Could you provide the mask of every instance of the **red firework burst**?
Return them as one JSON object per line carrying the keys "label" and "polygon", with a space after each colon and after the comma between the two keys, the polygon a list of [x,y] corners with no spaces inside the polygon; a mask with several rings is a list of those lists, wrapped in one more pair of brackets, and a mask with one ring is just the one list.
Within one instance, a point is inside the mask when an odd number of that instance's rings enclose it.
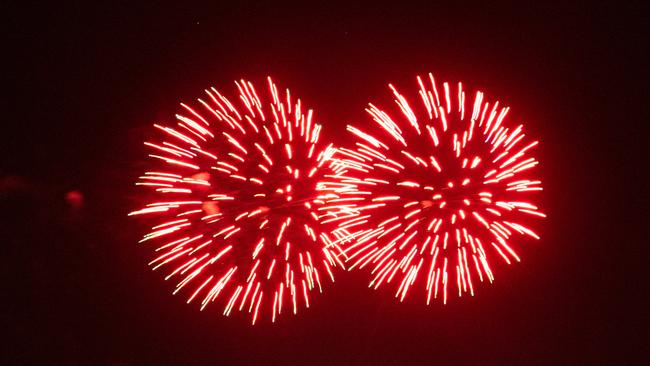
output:
{"label": "red firework burst", "polygon": [[337,155],[344,172],[336,175],[334,181],[347,190],[342,196],[329,202],[331,209],[356,213],[332,219],[341,228],[351,231],[356,241],[344,250],[351,268],[369,267],[372,279],[369,286],[376,288],[385,283],[396,282],[396,296],[402,301],[411,287],[423,287],[428,303],[440,294],[446,304],[448,282],[455,281],[459,296],[467,292],[473,295],[476,281],[493,280],[493,275],[488,259],[496,254],[508,263],[521,260],[512,245],[516,234],[538,239],[538,235],[523,224],[530,217],[545,217],[531,201],[531,195],[542,190],[541,182],[533,176],[534,167],[539,163],[529,153],[539,142],[527,142],[521,125],[512,129],[504,123],[509,108],[485,102],[483,92],[477,92],[473,101],[468,103],[461,82],[455,91],[445,82],[440,90],[431,74],[426,81],[418,77],[420,102],[415,108],[390,84],[399,111],[394,116],[372,104],[366,109],[376,126],[363,129],[352,126],[346,127],[355,141],[354,149],[340,148]]}
{"label": "red firework burst", "polygon": [[146,172],[136,184],[148,188],[150,203],[129,215],[144,215],[155,224],[140,242],[155,242],[156,257],[149,263],[154,269],[165,268],[168,273],[165,279],[178,281],[174,293],[185,291],[188,296],[187,302],[198,301],[203,309],[218,298],[223,298],[225,316],[234,310],[251,312],[253,325],[259,312],[267,312],[273,320],[284,310],[296,312],[300,305],[310,306],[309,292],[317,288],[322,291],[321,282],[328,277],[333,281],[332,267],[337,265],[340,253],[337,241],[330,236],[343,236],[345,232],[324,233],[319,230],[321,196],[318,182],[324,175],[336,173],[328,161],[335,149],[319,142],[321,126],[313,122],[311,109],[304,114],[300,99],[293,102],[289,90],[282,95],[269,77],[268,103],[264,103],[251,83],[243,80],[235,82],[239,92],[238,106],[213,88],[206,91],[206,100],[198,99],[199,106],[195,109],[181,103],[183,114],[176,115],[177,123],[174,127],[154,125],[163,136],[158,143],[144,142],[153,152],[150,156],[157,164],[154,170]]}

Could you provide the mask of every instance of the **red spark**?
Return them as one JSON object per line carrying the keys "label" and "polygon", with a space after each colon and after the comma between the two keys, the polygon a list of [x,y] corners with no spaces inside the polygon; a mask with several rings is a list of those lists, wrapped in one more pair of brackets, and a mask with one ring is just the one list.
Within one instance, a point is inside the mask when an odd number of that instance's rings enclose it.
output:
{"label": "red spark", "polygon": [[174,294],[183,291],[188,297],[187,303],[199,302],[201,310],[219,298],[227,316],[234,310],[250,312],[254,324],[259,314],[264,312],[274,321],[281,313],[296,312],[299,306],[309,306],[311,290],[322,291],[323,282],[333,278],[333,267],[340,265],[339,238],[350,234],[342,230],[324,233],[318,228],[322,216],[336,217],[320,209],[324,199],[319,182],[324,176],[338,172],[329,159],[336,150],[319,142],[321,126],[313,121],[312,109],[306,111],[299,99],[293,101],[289,91],[281,93],[269,77],[267,95],[259,94],[252,83],[242,80],[235,83],[239,93],[237,102],[232,101],[213,88],[205,90],[206,98],[193,107],[180,103],[184,111],[176,116],[176,126],[153,125],[162,133],[157,142],[144,142],[153,152],[149,155],[156,163],[152,169],[141,176],[136,184],[147,188],[152,201],[129,215],[142,215],[155,224],[140,242],[153,242],[155,255],[150,264],[154,269],[166,269],[166,279],[177,282]]}
{"label": "red spark", "polygon": [[428,305],[432,298],[441,298],[446,304],[450,282],[454,282],[459,297],[465,292],[473,295],[477,283],[494,279],[489,259],[496,256],[508,263],[521,260],[515,250],[517,235],[540,239],[535,232],[523,224],[530,217],[546,217],[534,203],[535,193],[542,190],[541,183],[533,174],[538,162],[529,154],[538,143],[527,141],[521,125],[513,128],[504,123],[509,108],[486,102],[482,92],[476,92],[473,101],[466,101],[466,93],[460,82],[454,90],[446,81],[440,88],[430,73],[427,81],[417,78],[419,85],[419,103],[410,102],[390,84],[397,106],[396,113],[386,111],[372,104],[366,110],[374,122],[372,127],[347,127],[355,142],[354,148],[339,148],[336,154],[338,165],[345,170],[331,179],[347,190],[340,198],[329,201],[328,206],[332,211],[345,210],[349,213],[328,221],[350,231],[355,241],[344,250],[350,269],[367,267],[371,275],[370,287],[377,288],[383,284],[394,283],[396,295],[402,302],[411,287],[422,287]]}

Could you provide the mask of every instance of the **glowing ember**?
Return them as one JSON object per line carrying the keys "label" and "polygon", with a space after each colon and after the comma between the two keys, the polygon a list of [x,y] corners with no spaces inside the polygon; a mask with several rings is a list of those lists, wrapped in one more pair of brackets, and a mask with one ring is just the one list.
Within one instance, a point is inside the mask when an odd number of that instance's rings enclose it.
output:
{"label": "glowing ember", "polygon": [[222,300],[224,314],[228,315],[234,310],[251,312],[253,325],[260,313],[266,313],[273,320],[282,313],[296,312],[299,306],[309,306],[311,290],[322,291],[322,281],[333,279],[332,267],[340,265],[338,239],[348,234],[344,229],[325,233],[318,228],[322,213],[321,180],[325,175],[337,173],[329,160],[335,150],[318,142],[321,126],[312,120],[312,110],[305,111],[299,99],[293,101],[289,91],[281,94],[269,77],[268,101],[264,101],[251,83],[243,80],[236,82],[239,94],[237,103],[229,100],[213,88],[206,91],[206,100],[199,99],[195,109],[182,103],[183,115],[177,115],[177,126],[153,125],[162,133],[159,142],[144,142],[153,152],[149,155],[156,163],[152,170],[145,173],[136,184],[149,190],[150,203],[129,215],[144,215],[155,224],[140,242],[154,242],[156,256],[150,263],[153,269],[164,268],[167,272],[165,279],[177,282],[175,293],[182,291],[188,295],[187,303],[198,302],[202,310],[218,298]]}
{"label": "glowing ember", "polygon": [[454,283],[459,297],[464,293],[473,294],[477,282],[494,281],[489,259],[496,256],[508,263],[521,260],[515,250],[517,236],[539,239],[538,235],[524,224],[531,218],[545,217],[534,203],[534,194],[542,190],[541,183],[534,175],[534,168],[538,163],[529,153],[539,143],[526,141],[522,126],[508,127],[504,121],[509,109],[485,102],[483,92],[477,92],[473,101],[466,101],[466,94],[460,82],[455,90],[447,83],[438,86],[430,73],[427,81],[418,78],[420,100],[416,108],[390,84],[399,111],[394,115],[370,104],[367,110],[376,125],[361,128],[347,126],[355,141],[354,149],[341,148],[336,155],[345,172],[333,178],[349,191],[341,195],[342,199],[330,201],[329,206],[332,210],[356,211],[356,215],[340,216],[329,221],[351,232],[357,241],[344,249],[350,268],[369,268],[372,279],[369,286],[376,288],[391,282],[397,288],[396,296],[402,301],[411,287],[422,287],[428,305],[432,298],[441,298],[446,304],[450,282]]}

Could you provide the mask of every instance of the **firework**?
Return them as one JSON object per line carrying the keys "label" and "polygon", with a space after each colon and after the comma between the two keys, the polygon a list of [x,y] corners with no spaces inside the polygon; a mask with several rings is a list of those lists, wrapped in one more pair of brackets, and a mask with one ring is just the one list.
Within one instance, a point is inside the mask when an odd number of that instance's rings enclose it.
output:
{"label": "firework", "polygon": [[344,229],[326,233],[319,230],[319,221],[325,216],[319,208],[332,193],[321,195],[319,182],[326,174],[337,174],[329,160],[335,149],[319,142],[321,126],[313,121],[312,110],[305,111],[299,99],[294,101],[289,91],[281,93],[269,77],[267,94],[259,94],[252,83],[242,80],[235,83],[239,93],[237,101],[231,101],[214,88],[205,91],[206,95],[194,108],[181,103],[183,113],[176,115],[176,126],[154,125],[162,137],[156,142],[145,142],[155,163],[152,169],[141,176],[136,184],[149,190],[144,194],[150,203],[129,215],[143,215],[153,226],[140,242],[149,243],[155,248],[155,256],[149,264],[155,269],[165,269],[166,279],[177,283],[174,293],[185,292],[188,303],[199,302],[201,310],[218,299],[223,306],[223,313],[228,316],[233,310],[249,312],[254,324],[259,314],[265,313],[274,321],[280,314],[297,312],[299,307],[310,305],[310,293],[315,290],[322,291],[323,281],[334,280],[333,267],[342,265],[338,238],[349,235]]}
{"label": "firework", "polygon": [[344,172],[335,176],[333,180],[346,188],[346,192],[329,204],[333,211],[340,210],[357,213],[327,220],[349,231],[357,240],[345,248],[349,269],[366,268],[371,274],[370,288],[392,283],[396,289],[396,295],[402,302],[410,289],[418,287],[423,290],[428,305],[432,299],[441,298],[445,304],[454,282],[458,296],[468,293],[472,295],[478,282],[493,281],[492,258],[497,257],[509,264],[520,259],[515,249],[521,237],[540,238],[527,224],[531,219],[545,216],[534,203],[535,194],[542,189],[541,182],[533,176],[537,162],[530,153],[539,143],[527,141],[522,125],[512,128],[505,123],[509,108],[487,102],[482,92],[476,92],[473,101],[466,100],[466,93],[460,82],[455,89],[447,83],[438,86],[430,73],[427,81],[418,76],[419,96],[417,103],[410,102],[390,84],[396,105],[395,112],[389,112],[372,104],[366,109],[373,121],[372,126],[356,127],[351,125],[347,127],[355,143],[353,148],[340,148],[337,155]]}

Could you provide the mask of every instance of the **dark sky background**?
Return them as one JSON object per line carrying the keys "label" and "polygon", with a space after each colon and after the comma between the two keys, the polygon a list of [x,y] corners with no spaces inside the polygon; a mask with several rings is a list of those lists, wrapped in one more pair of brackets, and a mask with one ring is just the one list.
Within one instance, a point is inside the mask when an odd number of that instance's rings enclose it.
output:
{"label": "dark sky background", "polygon": [[[647,19],[642,23],[640,5],[609,6],[553,4],[512,8],[485,4],[405,5],[388,8],[347,4],[319,6],[248,5],[233,1],[229,4],[134,5],[126,2],[109,5],[33,5],[4,11],[3,84],[0,160],[2,323],[6,364],[140,365],[145,364],[399,365],[424,364],[631,364],[641,356],[648,362],[648,296],[646,235],[639,228],[647,222],[647,151],[639,145],[647,142],[647,90],[642,103],[635,103],[636,84],[644,79],[636,67],[647,63]],[[387,82],[413,89],[415,75],[431,71],[441,80],[461,81],[507,103],[541,144],[537,154],[544,183],[543,207],[549,216],[540,227],[542,240],[521,250],[523,262],[498,271],[494,285],[481,287],[474,298],[428,307],[417,300],[397,305],[390,291],[369,291],[363,272],[338,273],[336,286],[329,286],[309,310],[272,325],[265,321],[252,328],[246,316],[222,317],[216,308],[203,313],[170,294],[170,287],[146,266],[150,253],[136,244],[142,229],[125,215],[140,204],[133,186],[145,156],[142,142],[154,122],[171,121],[180,101],[193,101],[206,86],[216,86],[232,92],[232,80],[243,77],[260,82],[269,74],[315,109],[326,138],[341,144],[345,122],[363,121],[366,102],[387,97]],[[80,206],[64,198],[69,191],[79,191],[83,198]]]}

